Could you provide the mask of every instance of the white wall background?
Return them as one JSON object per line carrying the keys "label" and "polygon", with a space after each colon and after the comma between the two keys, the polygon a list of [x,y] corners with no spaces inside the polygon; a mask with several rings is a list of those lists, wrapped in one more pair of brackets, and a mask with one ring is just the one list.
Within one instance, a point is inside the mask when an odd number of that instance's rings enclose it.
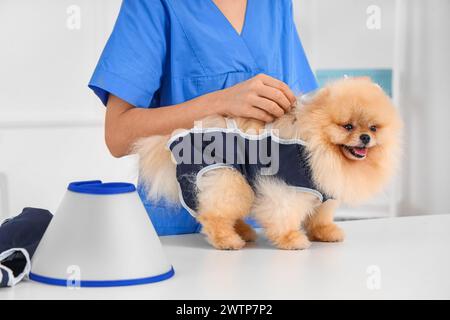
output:
{"label": "white wall background", "polygon": [[[136,175],[134,158],[115,159],[110,156],[104,143],[103,126],[104,108],[86,86],[88,82],[104,44],[110,32],[121,1],[105,0],[90,1],[86,0],[69,1],[65,0],[0,0],[0,211],[0,216],[16,215],[26,206],[31,206],[47,208],[54,212],[67,186],[70,181],[101,178],[110,181],[135,181]],[[81,9],[81,28],[73,30],[67,27],[68,10],[73,3]]]}
{"label": "white wall background", "polygon": [[450,213],[450,127],[449,123],[450,119],[450,1],[446,0],[433,0],[429,1],[411,0],[403,0],[400,7],[402,24],[401,29],[401,50],[399,62],[400,76],[400,103],[406,124],[405,137],[404,171],[402,185],[402,200],[400,204],[401,212],[415,214]]}
{"label": "white wall background", "polygon": [[[102,48],[111,30],[120,4],[120,0],[0,0],[0,218],[18,213],[25,206],[43,207],[55,211],[68,182],[75,180],[94,179],[136,181],[135,158],[114,159],[110,156],[103,142],[103,122],[104,110],[99,101],[86,86]],[[406,147],[398,199],[400,203],[400,214],[450,213],[449,186],[450,178],[448,140],[450,136],[449,115],[450,71],[448,56],[450,45],[450,23],[447,16],[450,4],[448,0],[412,1],[398,0],[293,0],[300,34],[314,69],[352,68],[397,68],[402,89],[398,93],[399,104],[406,121]],[[382,29],[369,31],[366,26],[367,6],[376,4],[382,11]],[[68,9],[72,4],[81,8],[81,30],[71,30],[67,27]],[[386,205],[391,201],[386,194],[373,203]],[[395,36],[395,30],[400,31],[400,37]]]}
{"label": "white wall background", "polygon": [[[387,0],[293,0],[297,27],[302,38],[303,45],[307,51],[310,62],[314,69],[391,68],[394,62],[394,45],[395,1]],[[374,4],[381,10],[381,29],[368,29],[366,23],[368,18],[367,9]]]}

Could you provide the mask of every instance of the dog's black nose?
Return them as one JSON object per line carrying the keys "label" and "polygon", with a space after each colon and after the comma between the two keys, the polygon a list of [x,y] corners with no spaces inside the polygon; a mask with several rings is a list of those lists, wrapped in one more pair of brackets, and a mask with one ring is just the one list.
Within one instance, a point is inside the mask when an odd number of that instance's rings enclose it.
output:
{"label": "dog's black nose", "polygon": [[362,142],[362,143],[366,145],[369,144],[371,137],[367,134],[362,134],[361,136],[360,134],[360,139]]}

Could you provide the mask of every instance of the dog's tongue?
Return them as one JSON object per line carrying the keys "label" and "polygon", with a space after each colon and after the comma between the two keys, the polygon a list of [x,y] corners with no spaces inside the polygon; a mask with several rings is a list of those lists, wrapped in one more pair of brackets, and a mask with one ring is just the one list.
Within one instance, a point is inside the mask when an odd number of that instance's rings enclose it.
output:
{"label": "dog's tongue", "polygon": [[361,148],[355,147],[354,150],[355,153],[361,156],[365,156],[367,153],[367,148]]}

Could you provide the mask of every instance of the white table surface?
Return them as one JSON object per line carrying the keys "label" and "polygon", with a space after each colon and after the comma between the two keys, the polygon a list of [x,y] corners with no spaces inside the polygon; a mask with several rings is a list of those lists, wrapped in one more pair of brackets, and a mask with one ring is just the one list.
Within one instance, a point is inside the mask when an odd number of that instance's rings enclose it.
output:
{"label": "white table surface", "polygon": [[338,223],[346,230],[347,238],[344,243],[314,243],[309,249],[302,251],[288,251],[278,250],[269,245],[263,236],[256,242],[239,251],[220,251],[212,249],[199,234],[191,235],[163,237],[161,239],[168,257],[174,266],[176,273],[174,277],[163,282],[141,286],[110,288],[82,288],[72,289],[41,284],[27,280],[12,288],[0,289],[0,300],[5,299],[315,299],[319,298],[358,299],[450,298],[450,215],[437,215],[384,219],[351,221]]}

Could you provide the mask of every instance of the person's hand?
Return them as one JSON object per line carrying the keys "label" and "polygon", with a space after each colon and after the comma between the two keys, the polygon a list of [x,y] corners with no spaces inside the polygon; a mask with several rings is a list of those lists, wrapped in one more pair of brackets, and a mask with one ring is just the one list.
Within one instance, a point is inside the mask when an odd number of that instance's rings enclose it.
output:
{"label": "person's hand", "polygon": [[290,89],[288,85],[281,81],[264,74],[260,74],[248,80],[231,87],[212,93],[214,104],[217,109],[218,113],[225,116],[250,118],[260,120],[264,122],[270,122],[289,111],[296,101],[296,97]]}

